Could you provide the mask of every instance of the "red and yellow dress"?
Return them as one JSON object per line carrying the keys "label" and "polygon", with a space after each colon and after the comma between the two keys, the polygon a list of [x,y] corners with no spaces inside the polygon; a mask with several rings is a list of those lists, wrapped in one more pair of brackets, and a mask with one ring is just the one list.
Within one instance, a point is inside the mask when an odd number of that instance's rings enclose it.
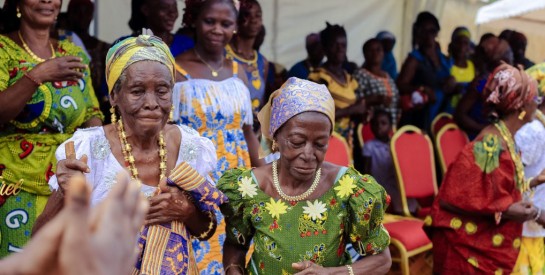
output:
{"label": "red and yellow dress", "polygon": [[[438,274],[509,274],[515,265],[521,244],[522,224],[514,221],[500,218],[499,213],[506,211],[510,205],[521,200],[524,179],[519,179],[521,174],[518,170],[516,161],[520,162],[512,146],[502,143],[502,136],[492,134],[488,134],[476,139],[465,147],[456,160],[449,168],[437,197],[433,205],[431,215],[427,217],[425,229],[433,243],[434,267],[434,272]],[[459,210],[455,211],[448,210],[439,205],[441,201]]]}

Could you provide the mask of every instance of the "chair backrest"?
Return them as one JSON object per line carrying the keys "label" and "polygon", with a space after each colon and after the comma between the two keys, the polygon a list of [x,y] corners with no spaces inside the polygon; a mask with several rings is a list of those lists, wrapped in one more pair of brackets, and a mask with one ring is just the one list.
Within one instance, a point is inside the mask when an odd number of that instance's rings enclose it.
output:
{"label": "chair backrest", "polygon": [[364,143],[371,140],[375,138],[374,134],[371,128],[371,123],[367,123],[362,126],[361,131],[358,132],[358,134],[361,134]]}
{"label": "chair backrest", "polygon": [[421,199],[433,197],[437,194],[437,184],[434,155],[431,139],[418,128],[410,124],[399,129],[394,135],[391,141],[391,150],[401,196],[404,214],[407,216],[411,216],[407,203],[407,198],[412,198]]}
{"label": "chair backrest", "polygon": [[443,174],[445,174],[450,164],[455,160],[458,155],[462,150],[469,142],[469,140],[465,132],[460,129],[454,124],[451,123],[444,126],[438,133],[436,137],[435,142],[436,147]]}
{"label": "chair backrest", "polygon": [[[365,143],[373,139],[375,139],[375,134],[373,134],[373,130],[371,130],[371,123],[367,123],[365,124],[361,123],[359,124],[358,125],[358,139],[360,142],[362,148]],[[390,137],[392,137],[396,131],[396,127],[392,127],[392,131],[390,133]]]}
{"label": "chair backrest", "polygon": [[352,165],[352,156],[347,142],[342,136],[335,132],[333,132],[331,137],[329,141],[328,149],[325,156],[325,160],[332,163],[343,166],[348,166]]}
{"label": "chair backrest", "polygon": [[433,120],[431,124],[431,132],[433,137],[436,137],[439,131],[446,125],[451,123],[455,123],[455,122],[452,115],[448,113],[439,113]]}

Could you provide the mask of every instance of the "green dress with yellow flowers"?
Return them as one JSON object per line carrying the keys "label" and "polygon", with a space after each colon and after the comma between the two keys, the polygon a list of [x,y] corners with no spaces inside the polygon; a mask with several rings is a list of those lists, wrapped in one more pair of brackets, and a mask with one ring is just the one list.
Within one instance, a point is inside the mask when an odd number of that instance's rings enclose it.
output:
{"label": "green dress with yellow flowers", "polygon": [[292,274],[298,272],[291,267],[292,263],[310,260],[325,267],[334,267],[351,263],[350,257],[345,251],[345,246],[349,241],[361,256],[380,254],[389,244],[390,238],[382,223],[385,210],[389,201],[389,197],[381,186],[371,176],[359,174],[355,169],[343,167],[339,172],[332,188],[318,199],[293,202],[272,198],[260,189],[251,169],[233,169],[226,172],[219,180],[217,186],[229,199],[229,203],[222,205],[221,209],[226,221],[226,241],[248,248],[253,239],[256,248],[246,269],[250,274]]}

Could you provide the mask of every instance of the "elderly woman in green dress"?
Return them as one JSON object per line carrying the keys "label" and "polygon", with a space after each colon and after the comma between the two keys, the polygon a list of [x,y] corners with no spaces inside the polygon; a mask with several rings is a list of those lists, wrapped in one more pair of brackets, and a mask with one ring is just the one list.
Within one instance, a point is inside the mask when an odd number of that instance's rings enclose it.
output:
{"label": "elderly woman in green dress", "polygon": [[[384,190],[371,176],[359,174],[355,169],[335,165],[324,161],[334,121],[334,102],[325,86],[291,77],[281,88],[272,94],[269,101],[258,115],[268,149],[279,152],[280,158],[268,165],[252,169],[239,168],[227,171],[218,182],[218,188],[228,196],[230,202],[221,208],[227,222],[223,261],[226,274],[339,274],[386,273],[392,263],[388,247],[390,238],[382,223],[383,217],[389,198]],[[344,248],[349,242],[364,259],[352,263]],[[256,247],[247,266],[245,256],[253,239]]]}

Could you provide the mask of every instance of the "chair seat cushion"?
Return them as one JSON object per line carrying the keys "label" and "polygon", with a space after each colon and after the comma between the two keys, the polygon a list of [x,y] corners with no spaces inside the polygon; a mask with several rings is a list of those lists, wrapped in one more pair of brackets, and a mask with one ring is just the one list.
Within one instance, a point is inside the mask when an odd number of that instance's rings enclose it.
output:
{"label": "chair seat cushion", "polygon": [[431,207],[423,207],[419,209],[417,213],[417,217],[423,219],[431,213]]}
{"label": "chair seat cushion", "polygon": [[404,220],[387,223],[383,224],[387,230],[392,238],[397,240],[401,242],[405,247],[407,251],[411,251],[418,248],[428,244],[431,242],[428,238],[423,229],[424,222],[420,220],[412,220]]}

